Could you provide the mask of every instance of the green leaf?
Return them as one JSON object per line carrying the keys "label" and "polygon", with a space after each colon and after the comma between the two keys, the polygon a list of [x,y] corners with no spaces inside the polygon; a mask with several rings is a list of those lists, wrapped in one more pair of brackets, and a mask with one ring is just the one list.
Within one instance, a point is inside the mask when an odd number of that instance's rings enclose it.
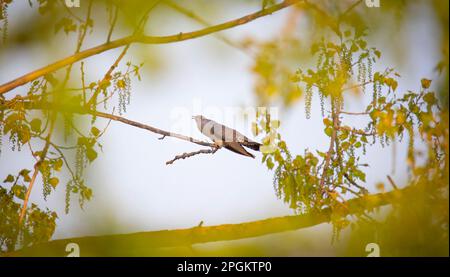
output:
{"label": "green leaf", "polygon": [[94,127],[91,128],[91,133],[96,137],[100,134],[100,130],[94,126]]}
{"label": "green leaf", "polygon": [[354,169],[353,171],[353,175],[357,178],[364,182],[366,181],[366,174],[360,170],[358,169]]}
{"label": "green leaf", "polygon": [[36,118],[34,119],[30,122],[30,126],[32,131],[37,133],[41,131],[41,125],[42,123],[40,119]]}
{"label": "green leaf", "polygon": [[251,127],[252,133],[255,137],[258,136],[259,132],[259,129],[257,123],[253,122],[252,123],[252,129]]}
{"label": "green leaf", "polygon": [[92,190],[90,188],[84,187],[86,188],[83,188],[82,192],[81,190],[82,197],[88,200],[90,200],[92,196]]}
{"label": "green leaf", "polygon": [[272,170],[274,166],[274,164],[271,157],[270,157],[266,160],[266,164],[269,169]]}
{"label": "green leaf", "polygon": [[350,37],[352,33],[351,30],[347,30],[344,32],[344,36],[346,37]]}
{"label": "green leaf", "polygon": [[421,81],[422,88],[426,89],[430,87],[432,81],[428,79],[423,78]]}
{"label": "green leaf", "polygon": [[15,185],[11,187],[11,191],[13,192],[14,196],[18,197],[20,199],[24,200],[25,196],[25,192],[26,190],[25,186],[15,184],[17,185]]}
{"label": "green leaf", "polygon": [[59,171],[60,171],[63,165],[63,163],[62,159],[58,159],[58,161],[57,159],[53,165],[54,170]]}
{"label": "green leaf", "polygon": [[23,178],[23,180],[26,182],[30,182],[31,180],[30,175],[29,177],[30,170],[26,169],[22,169],[19,173]]}
{"label": "green leaf", "polygon": [[433,92],[429,92],[425,94],[423,98],[426,103],[432,105],[436,103],[437,101],[437,100]]}
{"label": "green leaf", "polygon": [[374,52],[378,59],[381,57],[381,52],[379,50],[375,50]]}
{"label": "green leaf", "polygon": [[23,127],[19,133],[18,134],[19,139],[22,144],[26,144],[31,138],[30,129],[25,125],[23,125]]}
{"label": "green leaf", "polygon": [[331,137],[333,132],[333,128],[329,127],[326,127],[324,131],[327,136]]}
{"label": "green leaf", "polygon": [[274,128],[279,128],[280,124],[280,120],[272,120],[271,122],[271,126]]}
{"label": "green leaf", "polygon": [[323,121],[324,125],[327,126],[331,126],[332,125],[332,121],[328,118],[324,118]]}
{"label": "green leaf", "polygon": [[53,177],[49,179],[49,184],[55,189],[59,182],[59,179],[57,177]]}
{"label": "green leaf", "polygon": [[365,49],[367,45],[367,42],[366,41],[361,39],[362,40],[358,40],[357,42],[361,49]]}
{"label": "green leaf", "polygon": [[28,175],[30,172],[30,170],[26,169],[22,169],[19,173],[19,175],[24,176]]}
{"label": "green leaf", "polygon": [[15,178],[13,175],[9,174],[5,179],[3,182],[6,183],[10,182],[14,182]]}
{"label": "green leaf", "polygon": [[90,162],[91,162],[96,159],[98,155],[96,151],[95,150],[91,148],[87,148],[86,152],[86,156]]}

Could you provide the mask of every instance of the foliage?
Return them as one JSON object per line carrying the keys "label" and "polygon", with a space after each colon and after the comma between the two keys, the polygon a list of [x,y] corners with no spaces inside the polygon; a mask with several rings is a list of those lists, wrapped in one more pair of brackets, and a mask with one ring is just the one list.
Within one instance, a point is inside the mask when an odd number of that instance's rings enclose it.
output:
{"label": "foliage", "polygon": [[[93,197],[93,193],[84,180],[84,173],[86,166],[96,160],[102,147],[99,141],[109,124],[101,130],[96,125],[96,115],[91,116],[89,131],[84,133],[76,123],[81,116],[74,115],[73,111],[96,111],[98,106],[104,109],[118,110],[119,114],[124,114],[131,100],[131,80],[134,76],[140,80],[139,72],[143,64],[135,65],[128,61],[123,71],[118,70],[114,72],[123,55],[112,65],[103,79],[87,82],[84,63],[81,63],[80,70],[79,88],[69,89],[67,84],[72,74],[72,64],[68,68],[65,75],[49,74],[32,82],[25,96],[18,95],[8,101],[2,94],[0,98],[0,138],[8,138],[12,151],[22,151],[28,149],[36,161],[34,168],[41,176],[43,187],[43,198],[46,199],[61,183],[59,174],[64,168],[72,177],[66,181],[65,213],[69,213],[72,194],[78,195],[80,208]],[[31,170],[25,168],[16,174],[9,174],[5,180],[5,187],[1,186],[2,194],[2,214],[1,251],[11,251],[17,246],[25,246],[50,239],[55,227],[56,212],[41,211],[35,204],[27,209],[22,224],[18,225],[21,209],[25,202],[27,192],[32,186]],[[54,32],[64,31],[64,35],[77,35],[76,53],[81,48],[87,32],[95,27],[91,17],[92,1],[83,20],[69,11],[60,15],[54,26]],[[64,1],[38,1],[38,11],[43,16],[56,10],[64,5]],[[64,128],[64,144],[59,144],[52,135],[60,124]],[[6,15],[6,8],[11,1],[2,1],[0,13]],[[35,148],[44,145],[41,151]],[[106,4],[110,10],[110,2]],[[111,28],[115,28],[111,21]],[[116,100],[117,104],[112,103]]]}
{"label": "foliage", "polygon": [[[15,183],[9,191],[1,186],[0,189],[0,212],[2,216],[0,218],[0,251],[13,251],[17,245],[28,246],[47,241],[51,238],[56,227],[55,221],[57,217],[56,213],[48,210],[42,210],[33,204],[28,208],[24,223],[23,228],[19,228],[18,223],[21,205],[15,202],[14,198],[23,200],[24,196],[25,188],[23,185],[18,185]],[[13,181],[15,178],[9,175],[5,181]]]}
{"label": "foliage", "polygon": [[[354,28],[345,25],[332,24],[331,32],[310,45],[311,54],[315,60],[315,68],[306,69],[302,66],[290,75],[291,82],[304,92],[305,114],[308,120],[311,116],[313,94],[317,94],[323,117],[324,136],[329,137],[329,147],[324,150],[311,151],[307,148],[304,153],[296,155],[292,154],[278,132],[278,124],[274,127],[270,115],[264,111],[257,115],[253,134],[264,133],[264,153],[262,160],[270,170],[274,169],[274,185],[277,196],[299,213],[309,213],[328,207],[333,210],[332,221],[335,228],[335,238],[339,237],[340,230],[353,224],[350,217],[342,217],[342,212],[348,209],[346,201],[351,195],[361,197],[369,192],[365,187],[366,177],[365,169],[368,165],[361,162],[367,148],[378,144],[384,147],[399,141],[408,140],[408,153],[406,160],[410,173],[408,183],[424,193],[425,197],[418,209],[435,210],[436,214],[429,216],[424,224],[428,224],[427,228],[433,228],[446,243],[440,244],[442,249],[448,248],[448,108],[440,107],[436,92],[430,90],[432,81],[424,78],[420,82],[418,91],[399,92],[397,88],[400,75],[389,67],[380,73],[372,69],[382,54],[376,48],[368,46],[366,38],[367,30],[358,25]],[[270,103],[279,98],[284,99],[288,107],[293,105],[291,95],[285,93],[287,84],[277,85],[272,80],[283,78],[277,68],[283,68],[285,61],[278,59],[268,59],[271,63],[262,68],[260,59],[256,59],[254,69],[257,82],[255,88],[256,95],[264,102]],[[363,111],[355,113],[345,111],[345,103],[354,95],[370,93],[372,100],[366,104]],[[391,226],[395,220],[402,220],[409,209],[403,205],[412,199],[409,195],[398,204],[394,205],[394,210],[382,226]],[[364,128],[351,126],[345,123],[345,116],[360,116],[366,124]],[[368,221],[374,226],[378,226],[367,212],[356,216],[357,221],[363,223]],[[259,55],[265,56],[267,52],[266,44],[260,44]],[[425,144],[427,151],[425,156],[417,147]],[[385,184],[379,184],[378,188],[384,188]],[[391,251],[391,255],[399,254]]]}

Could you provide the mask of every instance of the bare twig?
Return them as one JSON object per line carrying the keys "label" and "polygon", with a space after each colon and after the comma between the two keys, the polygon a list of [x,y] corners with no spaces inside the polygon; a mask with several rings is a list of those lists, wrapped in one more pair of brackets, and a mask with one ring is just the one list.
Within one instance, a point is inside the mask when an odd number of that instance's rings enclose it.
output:
{"label": "bare twig", "polygon": [[387,174],[387,180],[388,178],[389,182],[394,189],[397,190],[398,190],[398,186],[396,185],[394,181],[389,174],[388,176]]}
{"label": "bare twig", "polygon": [[[128,50],[130,46],[130,44],[128,44],[122,51],[118,58],[115,61],[111,66],[100,82],[101,83],[107,80],[111,79],[111,74],[113,70],[117,67],[119,63],[125,55]],[[98,95],[101,91],[101,87],[99,84],[93,94],[86,104],[87,107],[95,103]]]}
{"label": "bare twig", "polygon": [[191,142],[202,146],[215,147],[215,144],[202,141],[195,139],[191,137],[163,130],[138,122],[134,121],[118,116],[106,113],[95,111],[86,111],[85,113],[94,115],[100,117],[109,119],[127,124],[136,127],[147,130],[154,133],[159,134],[165,137],[167,136]]}
{"label": "bare twig", "polygon": [[175,156],[175,158],[166,162],[166,165],[172,164],[177,160],[181,159],[185,159],[199,154],[213,154],[219,149],[221,149],[218,147],[213,147],[210,149],[204,149],[192,152],[187,152],[180,155]]}
{"label": "bare twig", "polygon": [[110,27],[108,33],[107,38],[107,42],[110,42],[113,31],[115,27],[115,25],[117,21],[119,9],[119,7],[117,4],[115,11]]}
{"label": "bare twig", "polygon": [[349,175],[346,173],[344,173],[344,176],[347,180],[351,184],[359,189],[364,192],[368,192],[368,191],[365,187],[358,185],[355,181],[351,179]]}
{"label": "bare twig", "polygon": [[352,112],[342,111],[339,113],[347,115],[367,115],[370,113],[366,112]]}
{"label": "bare twig", "polygon": [[[164,1],[163,3],[180,13],[190,18],[199,23],[205,27],[209,27],[213,24],[211,24],[199,16],[197,15],[192,11],[188,9],[183,7],[172,1],[168,0],[169,1]],[[247,54],[249,52],[246,52],[244,48],[241,47],[237,44],[232,41],[225,36],[217,32],[216,37],[219,39],[230,46],[243,51]]]}
{"label": "bare twig", "polygon": [[348,14],[362,2],[364,0],[357,0],[357,1],[347,8],[343,13],[339,15],[339,20],[340,20],[346,16]]}

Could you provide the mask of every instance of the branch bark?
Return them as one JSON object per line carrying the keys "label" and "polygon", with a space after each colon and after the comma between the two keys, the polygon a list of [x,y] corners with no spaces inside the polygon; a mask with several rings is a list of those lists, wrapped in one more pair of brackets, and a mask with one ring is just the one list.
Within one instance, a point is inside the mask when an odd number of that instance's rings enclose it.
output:
{"label": "branch bark", "polygon": [[[78,243],[82,256],[136,256],[151,255],[152,249],[163,247],[178,247],[189,246],[193,244],[250,238],[310,227],[331,221],[332,210],[325,208],[318,212],[292,216],[279,217],[237,224],[226,224],[214,226],[196,227],[185,229],[153,231],[128,234],[83,237],[55,240],[6,254],[10,256],[66,256],[65,248],[68,243]],[[348,208],[338,212],[342,217],[359,213],[393,203],[403,195],[410,192],[415,188],[410,186],[403,189],[370,195],[352,199],[347,201]]]}
{"label": "branch bark", "polygon": [[[191,137],[160,129],[152,126],[135,121],[116,115],[98,111],[88,109],[84,107],[72,105],[66,105],[62,106],[58,105],[48,102],[40,102],[24,101],[20,103],[27,109],[32,110],[49,110],[58,112],[73,113],[84,115],[90,115],[112,120],[149,131],[153,133],[162,135],[161,139],[165,137],[172,137],[190,142],[199,145],[214,148],[216,148],[216,144],[207,142],[200,140],[195,139]],[[0,99],[0,110],[5,108],[9,106],[13,106],[13,100],[4,100]]]}
{"label": "branch bark", "polygon": [[0,94],[4,94],[11,90],[52,72],[79,61],[106,51],[133,43],[156,44],[162,44],[178,42],[197,38],[245,24],[259,18],[270,14],[295,4],[302,2],[302,0],[285,0],[283,2],[270,7],[237,19],[195,31],[166,36],[149,36],[137,34],[119,39],[82,51],[22,76],[0,86]]}

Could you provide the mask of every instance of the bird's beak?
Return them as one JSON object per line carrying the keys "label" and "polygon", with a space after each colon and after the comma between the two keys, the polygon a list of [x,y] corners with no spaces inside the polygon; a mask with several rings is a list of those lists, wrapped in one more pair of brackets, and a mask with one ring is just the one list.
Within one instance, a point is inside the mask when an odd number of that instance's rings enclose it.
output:
{"label": "bird's beak", "polygon": [[195,116],[192,116],[192,119],[195,119]]}

